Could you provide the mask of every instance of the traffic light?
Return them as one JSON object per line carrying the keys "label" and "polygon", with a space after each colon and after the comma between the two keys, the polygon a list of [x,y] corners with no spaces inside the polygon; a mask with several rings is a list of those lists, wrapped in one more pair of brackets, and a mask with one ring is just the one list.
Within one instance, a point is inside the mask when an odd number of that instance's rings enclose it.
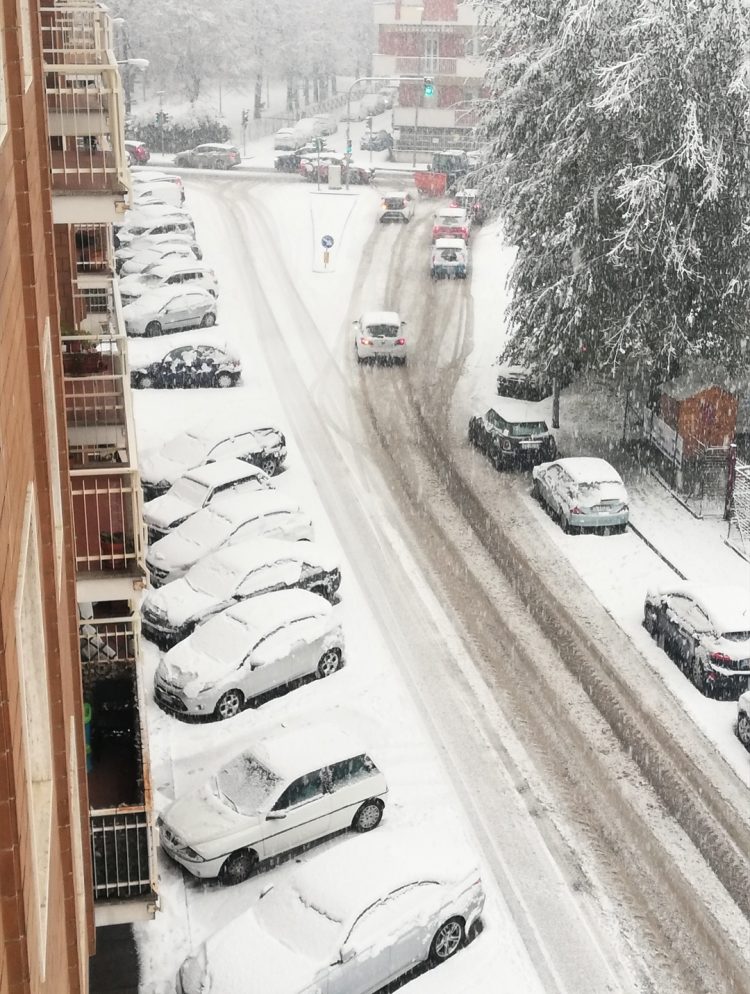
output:
{"label": "traffic light", "polygon": [[249,113],[247,109],[243,109],[242,113],[241,122],[243,127],[247,126],[249,119]]}
{"label": "traffic light", "polygon": [[352,142],[351,138],[348,138],[346,144],[346,154],[351,156],[352,152]]}
{"label": "traffic light", "polygon": [[434,78],[430,77],[424,77],[424,97],[432,97],[434,94]]}

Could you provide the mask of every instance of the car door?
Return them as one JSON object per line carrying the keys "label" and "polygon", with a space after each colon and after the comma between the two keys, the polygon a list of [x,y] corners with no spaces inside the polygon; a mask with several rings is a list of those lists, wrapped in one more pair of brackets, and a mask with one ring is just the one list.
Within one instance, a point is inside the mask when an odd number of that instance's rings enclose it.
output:
{"label": "car door", "polygon": [[391,946],[393,931],[394,895],[389,895],[386,899],[378,901],[363,911],[343,940],[338,961],[330,966],[326,994],[374,994],[395,976]]}
{"label": "car door", "polygon": [[184,326],[187,316],[186,308],[183,300],[179,297],[175,296],[163,306],[160,313],[162,317],[161,323],[164,329],[177,330]]}
{"label": "car door", "polygon": [[331,831],[341,830],[349,827],[361,803],[373,795],[370,788],[374,786],[374,778],[380,773],[368,755],[361,754],[332,765],[329,770],[329,789],[332,795],[331,820]]}
{"label": "car door", "polygon": [[325,836],[329,832],[331,795],[325,791],[322,771],[318,769],[296,780],[287,787],[266,817],[266,828],[263,849],[265,858],[280,854]]}
{"label": "car door", "polygon": [[255,697],[277,688],[287,685],[299,675],[299,649],[294,643],[293,625],[282,625],[261,637],[253,647],[245,663],[246,669],[241,688],[247,699]]}
{"label": "car door", "polygon": [[186,373],[186,355],[191,350],[191,346],[184,346],[171,350],[162,360],[163,379],[165,383],[171,387],[185,387],[187,378]]}
{"label": "car door", "polygon": [[672,650],[683,663],[689,661],[696,645],[700,640],[700,634],[710,630],[709,619],[691,598],[680,594],[671,594],[666,599],[664,617],[664,632]]}
{"label": "car door", "polygon": [[216,372],[216,363],[214,358],[215,350],[209,346],[198,347],[194,348],[191,370],[192,381],[195,386],[204,387],[214,385],[214,380]]}

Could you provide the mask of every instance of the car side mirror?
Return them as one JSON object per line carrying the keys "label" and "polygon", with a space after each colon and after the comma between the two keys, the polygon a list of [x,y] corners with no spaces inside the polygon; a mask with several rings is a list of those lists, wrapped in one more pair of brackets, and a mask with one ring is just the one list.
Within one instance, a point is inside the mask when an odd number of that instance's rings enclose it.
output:
{"label": "car side mirror", "polygon": [[268,812],[266,816],[267,820],[278,820],[285,819],[287,815],[285,811],[277,811],[273,810]]}

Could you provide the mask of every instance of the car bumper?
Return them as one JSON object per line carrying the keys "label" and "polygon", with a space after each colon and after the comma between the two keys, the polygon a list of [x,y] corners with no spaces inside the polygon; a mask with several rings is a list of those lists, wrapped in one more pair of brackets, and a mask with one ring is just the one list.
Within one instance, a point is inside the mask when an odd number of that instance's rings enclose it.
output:
{"label": "car bumper", "polygon": [[203,694],[198,697],[187,696],[183,690],[166,683],[157,676],[154,682],[154,695],[157,702],[162,709],[175,715],[192,716],[206,716],[212,714],[220,693]]}
{"label": "car bumper", "polygon": [[406,346],[395,346],[391,349],[385,350],[378,350],[368,347],[357,345],[357,353],[360,358],[364,360],[387,362],[395,360],[399,360],[406,357],[407,351]]}
{"label": "car bumper", "polygon": [[184,868],[194,876],[203,879],[217,878],[227,854],[209,860],[199,861],[186,859],[179,849],[171,845],[165,837],[164,832],[160,830],[160,844],[165,853],[174,861]]}
{"label": "car bumper", "polygon": [[143,636],[163,650],[171,648],[190,634],[194,626],[190,625],[185,625],[178,628],[155,622],[144,616],[141,621],[141,632]]}
{"label": "car bumper", "polygon": [[621,527],[628,524],[629,518],[629,512],[626,511],[615,514],[596,514],[598,513],[574,515],[566,514],[565,517],[571,527],[585,529],[601,529],[615,527]]}
{"label": "car bumper", "polygon": [[380,218],[381,222],[402,221],[409,221],[409,215],[402,211],[390,211],[382,214]]}
{"label": "car bumper", "polygon": [[154,483],[141,480],[144,503],[164,494],[169,490],[171,484],[163,485],[159,483]]}
{"label": "car bumper", "polygon": [[160,539],[164,537],[169,533],[169,529],[159,526],[149,524],[147,527],[147,539],[149,545],[153,544]]}
{"label": "car bumper", "polygon": [[459,266],[433,266],[431,270],[431,275],[435,278],[466,278],[467,272],[467,267],[463,265]]}
{"label": "car bumper", "polygon": [[713,664],[709,664],[707,671],[707,677],[715,689],[731,695],[733,699],[737,699],[750,688],[750,674],[747,670],[737,671]]}

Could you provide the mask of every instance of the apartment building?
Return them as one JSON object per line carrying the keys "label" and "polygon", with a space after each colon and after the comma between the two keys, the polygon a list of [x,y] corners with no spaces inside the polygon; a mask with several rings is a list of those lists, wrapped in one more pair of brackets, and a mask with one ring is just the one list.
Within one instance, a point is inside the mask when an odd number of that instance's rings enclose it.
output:
{"label": "apartment building", "polygon": [[[399,87],[399,102],[393,111],[393,129],[397,136],[395,151],[404,153],[415,150],[426,152],[450,148],[475,148],[476,101],[481,96],[486,67],[476,7],[468,0],[374,0],[373,14],[377,32],[377,51],[373,56],[372,75],[396,79],[405,75],[420,77],[413,82],[401,81]],[[434,80],[433,94],[426,97],[422,80],[426,75]]]}
{"label": "apartment building", "polygon": [[138,598],[145,582],[144,541],[124,330],[113,265],[112,225],[128,204],[128,174],[122,136],[122,101],[110,19],[104,6],[89,0],[0,0],[0,898],[0,993],[69,994],[88,991],[88,958],[95,945],[95,926],[153,916],[157,905],[154,836],[139,663]]}

